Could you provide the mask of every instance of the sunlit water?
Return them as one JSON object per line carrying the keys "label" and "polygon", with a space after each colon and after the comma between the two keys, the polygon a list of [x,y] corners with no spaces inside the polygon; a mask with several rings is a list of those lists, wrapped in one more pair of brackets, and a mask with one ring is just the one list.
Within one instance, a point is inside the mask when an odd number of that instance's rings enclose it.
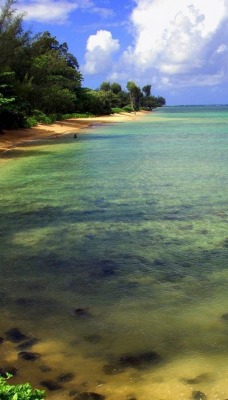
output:
{"label": "sunlit water", "polygon": [[[65,400],[79,392],[95,392],[106,396],[106,400],[158,400],[201,399],[198,390],[210,400],[224,400],[228,398],[228,271],[227,267],[228,237],[228,147],[228,107],[219,107],[166,107],[133,122],[92,128],[80,134],[76,140],[71,135],[42,142],[35,142],[3,154],[0,159],[0,219],[1,223],[0,244],[1,273],[0,302],[0,335],[4,340],[0,347],[0,368],[13,366],[19,369],[14,382],[29,381],[38,388],[43,380],[56,380],[59,375],[71,372],[74,376],[61,383],[62,389],[48,392],[48,398]],[[39,342],[27,350],[41,354],[36,361],[21,360],[18,356],[18,343],[7,340],[5,332],[11,328],[17,328],[30,338],[38,338]],[[151,351],[156,353],[155,359],[151,358]]]}

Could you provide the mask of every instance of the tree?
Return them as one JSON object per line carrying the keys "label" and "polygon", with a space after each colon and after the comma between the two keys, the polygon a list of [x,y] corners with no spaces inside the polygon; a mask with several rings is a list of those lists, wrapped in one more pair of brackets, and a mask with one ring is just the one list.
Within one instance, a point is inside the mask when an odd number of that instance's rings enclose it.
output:
{"label": "tree", "polygon": [[73,112],[77,102],[76,89],[81,87],[82,76],[80,72],[77,60],[72,54],[68,52],[68,47],[66,43],[60,44],[54,36],[53,38],[49,32],[44,32],[43,34],[39,34],[34,37],[31,46],[31,58],[30,67],[28,70],[28,75],[32,80],[33,90],[29,97],[29,100],[34,108],[37,108],[46,113],[65,113]]}
{"label": "tree", "polygon": [[21,63],[23,66],[24,55],[24,51],[27,45],[28,45],[30,33],[27,31],[25,32],[22,27],[23,18],[23,14],[16,14],[16,10],[13,7],[15,3],[15,0],[6,0],[5,4],[0,7],[0,55],[1,53],[0,62],[0,71],[2,72],[5,70],[14,70],[14,66],[19,66]]}
{"label": "tree", "polygon": [[143,94],[144,93],[147,98],[151,95],[151,85],[147,84],[149,85],[145,85],[142,89]]}
{"label": "tree", "polygon": [[26,105],[21,98],[18,97],[15,91],[15,73],[11,72],[0,73],[0,133],[3,129],[7,129],[23,127],[25,123],[25,113]]}
{"label": "tree", "polygon": [[111,91],[115,94],[118,95],[122,90],[121,85],[119,83],[113,82],[110,87]]}
{"label": "tree", "polygon": [[114,94],[111,92],[109,92],[101,90],[92,90],[88,88],[83,88],[78,91],[79,100],[80,100],[78,104],[79,106],[79,111],[81,112],[85,112],[90,113],[96,115],[108,115],[112,113],[112,103]]}
{"label": "tree", "polygon": [[164,97],[160,96],[157,97],[157,101],[159,105],[160,106],[164,106],[166,103],[166,101]]}
{"label": "tree", "polygon": [[72,55],[69,51],[67,43],[65,42],[61,44],[60,45],[56,38],[57,37],[51,36],[50,32],[46,31],[45,32],[36,34],[33,38],[31,47],[33,56],[37,56],[48,53],[48,52],[52,51],[56,51],[66,62],[68,66],[74,69],[79,70],[79,65],[77,60],[75,56]]}
{"label": "tree", "polygon": [[99,88],[99,90],[106,91],[110,91],[111,87],[110,82],[105,81],[103,82],[102,82]]}
{"label": "tree", "polygon": [[139,109],[140,101],[141,91],[139,87],[133,81],[129,81],[127,84],[127,88],[130,94],[130,99],[131,107],[135,110],[137,111]]}

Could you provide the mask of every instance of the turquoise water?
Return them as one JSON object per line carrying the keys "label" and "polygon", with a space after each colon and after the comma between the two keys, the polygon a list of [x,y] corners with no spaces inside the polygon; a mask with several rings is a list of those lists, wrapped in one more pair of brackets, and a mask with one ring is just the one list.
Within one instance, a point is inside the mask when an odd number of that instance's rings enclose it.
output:
{"label": "turquoise water", "polygon": [[[228,297],[227,293],[228,275],[227,263],[228,241],[228,161],[228,106],[218,107],[164,107],[135,121],[91,128],[79,135],[76,141],[69,135],[45,142],[32,142],[3,154],[0,159],[0,218],[1,224],[0,251],[1,269],[0,308],[1,312],[0,335],[5,339],[5,331],[15,327],[28,336],[38,338],[39,342],[28,350],[41,354],[37,361],[26,361],[18,358],[18,345],[9,340],[4,340],[0,347],[1,362],[3,366],[16,366],[19,370],[14,382],[28,381],[41,388],[43,380],[56,380],[59,374],[71,372],[75,376],[68,382],[62,382],[63,389],[48,392],[48,398],[68,400],[70,391],[97,392],[112,400],[163,400],[190,399],[198,390],[212,400],[225,400],[228,396]],[[156,353],[155,359],[150,355]]]}

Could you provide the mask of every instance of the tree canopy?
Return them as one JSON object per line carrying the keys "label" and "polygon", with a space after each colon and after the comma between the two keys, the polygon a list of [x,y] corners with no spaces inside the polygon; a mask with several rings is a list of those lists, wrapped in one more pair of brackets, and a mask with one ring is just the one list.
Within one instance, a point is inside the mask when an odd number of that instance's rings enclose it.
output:
{"label": "tree canopy", "polygon": [[77,113],[110,114],[114,109],[127,107],[128,110],[138,110],[141,106],[149,109],[166,104],[163,97],[155,97],[151,95],[151,85],[146,85],[141,89],[134,81],[129,81],[125,91],[118,82],[103,81],[98,89],[94,90],[82,87],[83,77],[76,57],[70,53],[66,42],[61,43],[47,31],[32,36],[32,32],[24,30],[23,23],[23,14],[17,13],[15,9],[16,0],[6,0],[0,9],[0,129],[27,126],[29,117],[39,112],[49,115],[57,115],[68,113]]}

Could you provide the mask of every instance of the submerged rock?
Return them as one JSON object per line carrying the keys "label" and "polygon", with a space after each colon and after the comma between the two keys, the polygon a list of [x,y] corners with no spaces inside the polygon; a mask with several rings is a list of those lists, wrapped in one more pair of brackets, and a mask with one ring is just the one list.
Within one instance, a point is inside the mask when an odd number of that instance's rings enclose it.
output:
{"label": "submerged rock", "polygon": [[43,372],[46,373],[52,371],[52,368],[46,365],[42,365],[38,368]]}
{"label": "submerged rock", "polygon": [[21,351],[23,352],[19,352],[18,355],[19,358],[27,361],[34,361],[40,358],[40,354],[38,353],[31,352]]}
{"label": "submerged rock", "polygon": [[225,314],[222,314],[221,318],[223,321],[227,321],[228,323],[228,313],[223,313]]}
{"label": "submerged rock", "polygon": [[78,394],[73,398],[76,400],[104,400],[105,398],[105,396],[94,392],[83,392]]}
{"label": "submerged rock", "polygon": [[75,376],[73,373],[65,373],[67,374],[62,374],[57,377],[57,382],[69,382],[73,380]]}
{"label": "submerged rock", "polygon": [[8,377],[7,376],[7,373],[12,374],[10,375],[16,376],[18,371],[18,369],[16,367],[12,366],[2,366],[4,367],[0,367],[0,375],[4,378]]}
{"label": "submerged rock", "polygon": [[15,301],[17,305],[24,307],[28,307],[33,306],[36,304],[35,300],[32,298],[23,298],[25,297],[16,299],[16,301]]}
{"label": "submerged rock", "polygon": [[63,388],[63,386],[59,384],[59,383],[52,380],[44,380],[46,381],[41,381],[40,384],[50,391],[55,391],[59,390]]}
{"label": "submerged rock", "polygon": [[115,261],[107,259],[103,259],[105,260],[101,260],[95,264],[95,269],[100,277],[107,278],[111,277],[114,275],[115,275],[117,268],[117,264]]}
{"label": "submerged rock", "polygon": [[88,309],[84,308],[76,308],[73,312],[74,315],[78,318],[87,318],[91,317],[91,314]]}
{"label": "submerged rock", "polygon": [[27,339],[29,338],[21,332],[18,328],[13,328],[5,332],[7,340],[8,340],[14,343],[17,343]]}
{"label": "submerged rock", "polygon": [[199,375],[194,378],[186,379],[185,378],[181,380],[188,384],[193,385],[201,383],[209,380],[210,379],[210,375],[208,373],[204,373]]}
{"label": "submerged rock", "polygon": [[151,351],[153,352],[148,352],[133,356],[134,355],[125,355],[121,356],[119,360],[119,364],[125,367],[142,368],[152,364],[156,364],[161,361],[161,357],[158,353]]}
{"label": "submerged rock", "polygon": [[117,362],[115,362],[103,366],[103,372],[108,375],[115,375],[124,372],[126,368],[130,368],[141,369],[147,368],[160,362],[161,361],[161,357],[158,353],[154,352],[147,352],[141,354],[135,355],[125,354],[127,355],[122,355]]}
{"label": "submerged rock", "polygon": [[36,338],[31,338],[31,339],[22,343],[17,346],[18,349],[21,350],[26,350],[30,348],[39,342],[40,340]]}
{"label": "submerged rock", "polygon": [[130,394],[126,396],[126,399],[129,400],[137,400],[136,396],[131,394]]}
{"label": "submerged rock", "polygon": [[200,391],[193,391],[192,394],[192,399],[197,400],[207,400],[207,396],[202,392]]}
{"label": "submerged rock", "polygon": [[100,335],[92,334],[93,335],[84,336],[84,339],[88,342],[93,343],[91,344],[96,344],[102,341],[102,337]]}

